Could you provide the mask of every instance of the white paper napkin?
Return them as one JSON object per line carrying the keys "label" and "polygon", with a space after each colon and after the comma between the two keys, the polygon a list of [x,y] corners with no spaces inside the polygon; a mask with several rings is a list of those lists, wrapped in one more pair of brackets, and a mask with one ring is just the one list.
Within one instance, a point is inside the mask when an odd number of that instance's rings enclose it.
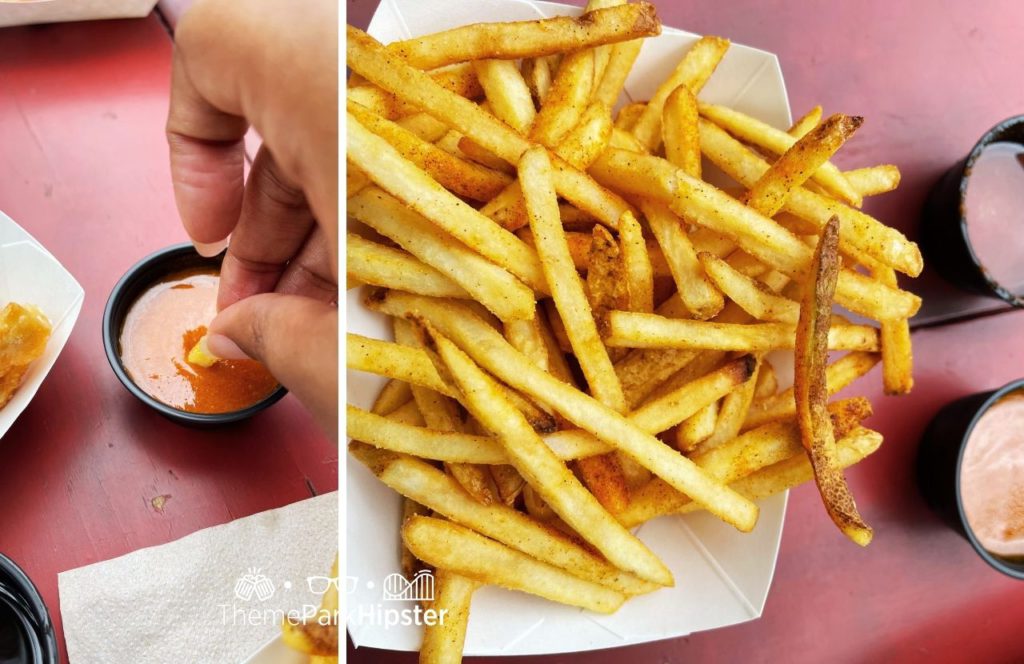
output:
{"label": "white paper napkin", "polygon": [[286,612],[319,606],[319,596],[309,590],[307,577],[328,575],[338,548],[337,525],[338,493],[331,493],[200,531],[165,545],[139,550],[118,558],[61,573],[58,579],[61,611],[70,664],[185,664],[231,664],[243,661],[278,633]]}

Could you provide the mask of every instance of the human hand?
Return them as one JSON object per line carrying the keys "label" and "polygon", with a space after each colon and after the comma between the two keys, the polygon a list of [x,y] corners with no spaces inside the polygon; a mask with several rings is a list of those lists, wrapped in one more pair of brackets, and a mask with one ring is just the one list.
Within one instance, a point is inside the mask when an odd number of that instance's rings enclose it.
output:
{"label": "human hand", "polygon": [[[167,126],[175,199],[185,228],[200,254],[215,255],[228,246],[222,267],[217,316],[209,326],[210,351],[227,359],[251,357],[259,360],[307,406],[328,433],[337,436],[338,235],[337,146],[338,17],[336,3],[326,0],[305,0],[283,3],[273,0],[200,0],[183,16],[176,31],[170,108]],[[265,141],[254,159],[247,182],[244,177],[244,136],[251,124]]]}

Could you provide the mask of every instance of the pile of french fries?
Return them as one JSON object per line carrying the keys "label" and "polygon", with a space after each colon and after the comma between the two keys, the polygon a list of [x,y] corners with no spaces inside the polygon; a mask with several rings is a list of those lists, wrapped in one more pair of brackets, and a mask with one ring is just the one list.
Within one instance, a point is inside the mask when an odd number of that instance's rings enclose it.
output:
{"label": "pile of french fries", "polygon": [[[828,513],[843,532],[863,546],[871,539],[842,473],[880,447],[882,436],[860,424],[872,411],[866,398],[828,399],[882,361],[885,391],[899,395],[912,389],[909,319],[920,307],[920,298],[897,287],[896,272],[916,277],[924,265],[915,243],[859,210],[864,198],[895,189],[900,172],[889,164],[842,172],[830,160],[863,120],[813,109],[789,129],[774,128],[735,110],[702,102],[699,94],[730,46],[722,37],[702,37],[648,100],[615,108],[645,39],[659,34],[661,25],[650,3],[592,0],[582,17],[472,25],[386,45],[349,26],[347,48],[348,275],[350,287],[365,286],[367,308],[392,316],[394,342],[348,334],[347,366],[390,378],[370,411],[348,406],[349,453],[404,498],[401,560],[409,579],[422,566],[437,569],[435,607],[448,609],[449,621],[425,629],[421,662],[459,661],[472,593],[490,583],[608,614],[630,597],[674,584],[671,572],[629,529],[657,516],[705,510],[745,532],[758,522],[757,500],[815,478]],[[794,387],[782,391],[768,354],[781,351],[795,354]],[[719,188],[701,178],[708,161],[735,182]],[[854,323],[833,310],[833,303],[875,324]]]}

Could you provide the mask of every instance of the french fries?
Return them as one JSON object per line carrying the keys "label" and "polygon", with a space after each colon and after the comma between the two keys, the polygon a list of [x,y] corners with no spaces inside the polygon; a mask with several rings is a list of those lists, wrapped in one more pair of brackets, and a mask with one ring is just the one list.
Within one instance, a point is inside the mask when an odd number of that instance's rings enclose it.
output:
{"label": "french fries", "polygon": [[794,123],[787,132],[796,139],[800,139],[820,123],[824,111],[820,105],[816,105]]}
{"label": "french fries", "polygon": [[[701,104],[700,113],[742,140],[779,155],[783,154],[791,149],[798,140],[784,131],[772,127],[740,112],[719,105]],[[860,208],[862,199],[844,177],[839,169],[826,159],[811,175],[814,181],[824,188],[837,199]]]}
{"label": "french fries", "polygon": [[[802,184],[822,167],[828,160],[853,134],[862,123],[864,118],[837,114],[830,117],[795,142],[761,177],[750,189],[745,196],[745,203],[765,216],[773,217],[780,211],[793,188]],[[696,118],[694,119],[694,134],[698,134]]]}
{"label": "french fries", "polygon": [[456,524],[432,517],[415,516],[406,522],[402,529],[404,542],[417,557],[438,568],[451,571],[471,579],[529,593],[564,604],[575,606],[599,613],[611,613],[624,603],[625,596],[611,589],[579,578],[563,570],[538,560]]}
{"label": "french fries", "polygon": [[826,224],[816,250],[810,278],[805,287],[796,334],[796,342],[794,391],[797,415],[803,445],[809,454],[817,483],[827,510],[835,523],[851,540],[863,546],[870,543],[873,533],[860,516],[845,480],[837,457],[836,442],[831,420],[827,413],[826,371],[832,302],[839,271],[839,218],[834,217]]}
{"label": "french fries", "polygon": [[[921,298],[899,287],[896,272],[916,277],[924,267],[919,249],[901,233],[858,209],[863,199],[896,188],[900,171],[890,164],[840,171],[831,161],[863,122],[853,114],[824,117],[818,105],[789,127],[775,127],[717,102],[702,90],[730,48],[727,38],[699,38],[649,98],[618,105],[644,42],[662,29],[652,6],[644,2],[590,0],[582,16],[471,25],[384,45],[349,26],[346,52],[349,69],[346,197],[351,218],[362,224],[347,233],[347,278],[366,289],[365,306],[393,321],[395,343],[349,334],[347,365],[389,378],[370,411],[348,406],[349,453],[402,498],[402,570],[407,576],[435,567],[436,593],[430,608],[449,617],[425,629],[421,662],[459,662],[473,593],[487,585],[503,586],[595,612],[612,613],[628,598],[674,584],[673,571],[627,529],[656,517],[704,510],[745,533],[756,525],[759,499],[815,479],[829,517],[853,540],[866,545],[872,534],[857,511],[842,471],[878,449],[882,436],[860,425],[872,410],[864,397],[827,401],[881,362],[886,393],[904,394],[913,386],[910,323]],[[768,360],[781,351],[795,354],[794,387],[779,392],[790,376]],[[832,303],[877,323],[853,324]],[[720,170],[735,184],[711,184]],[[849,351],[828,366],[828,351]],[[704,174],[703,158],[718,168]]]}
{"label": "french fries", "polygon": [[637,539],[618,524],[584,488],[568,469],[544,443],[525,419],[504,397],[498,385],[489,377],[461,350],[445,337],[433,331],[428,325],[426,331],[441,361],[459,387],[463,404],[501,443],[512,464],[553,510],[614,564],[643,578],[661,585],[673,585],[672,575],[660,560]]}
{"label": "french fries", "polygon": [[380,286],[390,285],[399,289],[430,296],[471,299],[471,295],[464,289],[439,271],[420,261],[408,253],[365,239],[353,233],[348,233],[346,240],[346,266],[347,274],[365,284]]}
{"label": "french fries", "polygon": [[578,359],[592,394],[600,401],[616,411],[624,412],[625,401],[619,381],[612,367],[607,350],[601,341],[593,315],[572,261],[562,227],[557,205],[557,199],[552,180],[550,162],[545,151],[539,148],[533,148],[525,152],[519,166],[530,224],[536,241],[538,254],[542,256],[546,280],[566,329],[571,346]]}
{"label": "french fries", "polygon": [[474,67],[492,110],[497,117],[519,132],[525,134],[533,123],[536,112],[529,89],[519,70],[512,61],[492,59],[474,62]]}
{"label": "french fries", "polygon": [[529,288],[501,266],[491,263],[461,243],[448,240],[437,227],[387,193],[371,186],[348,200],[348,211],[351,216],[393,240],[411,254],[448,277],[455,283],[460,285],[499,318],[515,320],[531,318],[534,314],[533,295]]}
{"label": "french fries", "polygon": [[445,615],[445,620],[428,621],[424,628],[424,636],[420,651],[420,661],[424,664],[448,664],[461,662],[466,633],[468,626],[471,600],[473,594],[480,584],[466,577],[445,569],[440,569],[435,577],[434,596],[426,609],[436,611],[438,616]]}
{"label": "french fries", "polygon": [[431,69],[454,63],[486,59],[516,60],[522,58],[533,58],[660,34],[661,26],[653,5],[644,2],[591,11],[578,18],[560,17],[531,21],[474,24],[394,43],[388,47],[389,52],[418,69]]}
{"label": "french fries", "polygon": [[707,36],[701,38],[687,53],[674,71],[658,88],[652,97],[647,103],[632,129],[632,133],[648,151],[657,148],[661,138],[662,113],[666,102],[671,93],[679,86],[686,86],[695,97],[707,81],[730,46],[729,40],[719,37]]}
{"label": "french fries", "polygon": [[[795,348],[797,326],[779,323],[734,324],[664,318],[656,315],[612,310],[608,315],[609,335],[605,342],[612,347],[701,349],[753,352]],[[862,325],[835,325],[827,329],[826,338],[827,350],[839,350],[879,351],[878,329]]]}

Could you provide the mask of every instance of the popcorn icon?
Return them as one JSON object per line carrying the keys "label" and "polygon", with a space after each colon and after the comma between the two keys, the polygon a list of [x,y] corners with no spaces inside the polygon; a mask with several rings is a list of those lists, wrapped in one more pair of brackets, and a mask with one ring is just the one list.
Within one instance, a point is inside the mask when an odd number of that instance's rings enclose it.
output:
{"label": "popcorn icon", "polygon": [[273,597],[276,589],[272,581],[257,568],[250,568],[247,573],[240,577],[236,582],[234,590],[236,597],[244,601],[250,601],[254,596],[261,601],[265,601]]}

